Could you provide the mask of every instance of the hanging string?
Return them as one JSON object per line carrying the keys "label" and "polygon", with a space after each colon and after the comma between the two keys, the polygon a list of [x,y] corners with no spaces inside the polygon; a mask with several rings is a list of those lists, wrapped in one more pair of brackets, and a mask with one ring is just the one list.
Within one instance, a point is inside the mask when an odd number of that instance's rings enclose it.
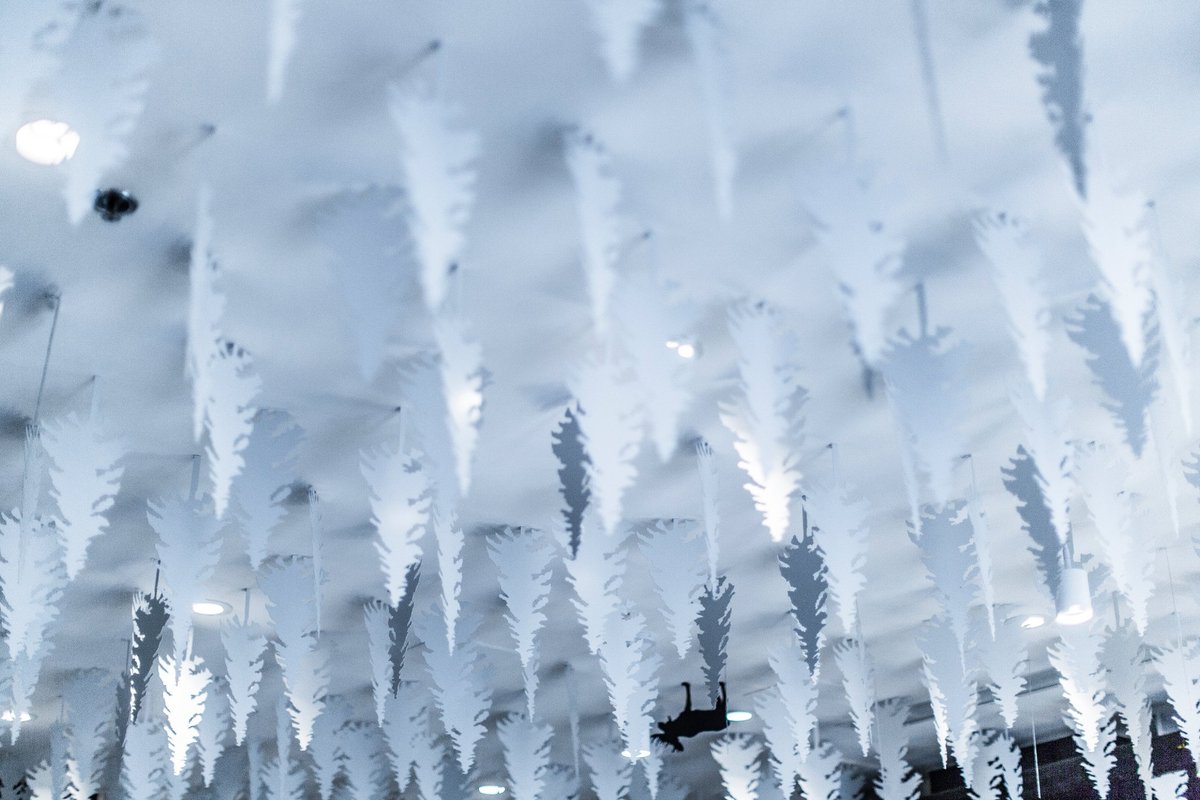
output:
{"label": "hanging string", "polygon": [[1042,793],[1040,778],[1040,766],[1037,745],[1036,718],[1031,716],[1031,726],[1033,742],[1033,753],[1035,772],[1035,780],[1037,796],[1040,800]]}
{"label": "hanging string", "polygon": [[192,462],[191,467],[192,467],[189,492],[189,502],[195,502],[198,492],[199,487],[200,457],[197,453],[191,456]]}
{"label": "hanging string", "polygon": [[249,587],[243,589],[244,596],[243,625],[248,625],[250,609],[250,600]]}
{"label": "hanging string", "polygon": [[43,397],[52,347],[55,336],[61,305],[61,295],[56,293],[50,296],[54,306],[51,326],[47,342],[35,404],[32,427],[37,430],[40,418],[40,410]]}

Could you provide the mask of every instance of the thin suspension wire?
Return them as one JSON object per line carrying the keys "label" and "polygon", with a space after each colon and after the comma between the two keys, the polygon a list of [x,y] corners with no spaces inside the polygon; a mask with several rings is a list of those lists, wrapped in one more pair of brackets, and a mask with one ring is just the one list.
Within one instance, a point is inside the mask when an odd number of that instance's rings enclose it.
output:
{"label": "thin suspension wire", "polygon": [[49,333],[35,404],[32,425],[36,430],[40,419],[40,410],[43,397],[52,347],[55,336],[61,305],[61,295],[54,294],[54,308],[51,327]]}
{"label": "thin suspension wire", "polygon": [[1037,746],[1036,718],[1031,716],[1031,727],[1033,742],[1033,753],[1035,772],[1035,779],[1037,796],[1040,800],[1042,793],[1040,777],[1040,765]]}

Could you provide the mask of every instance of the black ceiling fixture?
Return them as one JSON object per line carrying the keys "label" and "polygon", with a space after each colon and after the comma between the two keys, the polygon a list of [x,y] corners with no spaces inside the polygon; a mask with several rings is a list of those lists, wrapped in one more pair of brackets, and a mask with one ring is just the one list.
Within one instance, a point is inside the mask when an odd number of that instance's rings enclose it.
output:
{"label": "black ceiling fixture", "polygon": [[105,221],[114,222],[135,212],[139,206],[137,198],[128,191],[113,188],[98,191],[94,203],[94,209]]}

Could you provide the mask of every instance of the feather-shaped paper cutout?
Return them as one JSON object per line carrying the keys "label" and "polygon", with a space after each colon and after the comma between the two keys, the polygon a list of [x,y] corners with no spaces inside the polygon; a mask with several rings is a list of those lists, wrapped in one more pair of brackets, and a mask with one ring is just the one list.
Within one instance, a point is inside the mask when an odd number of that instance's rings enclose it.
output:
{"label": "feather-shaped paper cutout", "polygon": [[627,365],[610,352],[590,355],[575,373],[570,383],[572,393],[577,402],[576,415],[588,458],[585,463],[591,499],[606,535],[613,536],[621,522],[624,494],[632,485],[638,473],[634,461],[639,450],[643,433],[643,407],[630,370]]}
{"label": "feather-shaped paper cutout", "polygon": [[136,127],[145,105],[150,70],[157,53],[143,15],[133,8],[88,7],[79,16],[61,53],[60,70],[53,80],[48,107],[52,119],[66,119],[79,137],[79,144],[73,156],[58,167],[65,177],[64,193],[68,219],[77,226],[92,209],[96,193],[107,175],[124,164],[129,154],[127,141]]}
{"label": "feather-shaped paper cutout", "polygon": [[420,562],[409,566],[405,594],[397,605],[391,609],[391,648],[389,653],[391,662],[391,691],[393,695],[398,691],[404,662],[407,652],[409,635],[414,607],[415,593],[419,582]]}
{"label": "feather-shaped paper cutout", "polygon": [[836,800],[841,796],[842,756],[829,742],[823,742],[815,746],[807,759],[803,762],[799,776],[800,792],[806,800]]}
{"label": "feather-shaped paper cutout", "polygon": [[257,410],[253,404],[262,389],[261,379],[253,372],[252,360],[245,350],[229,342],[223,342],[208,367],[211,393],[207,400],[205,420],[208,437],[207,452],[215,512],[218,518],[223,517],[228,504],[233,483],[244,467],[244,453],[249,443]]}
{"label": "feather-shaped paper cutout", "polygon": [[426,307],[434,314],[441,308],[448,292],[450,271],[457,265],[466,241],[465,229],[475,200],[475,170],[473,163],[478,157],[480,142],[476,133],[461,129],[458,123],[458,110],[426,86],[415,84],[407,87],[393,86],[389,94],[389,110],[400,138],[400,161],[408,202],[408,225],[420,266],[420,276]]}
{"label": "feather-shaped paper cutout", "polygon": [[475,640],[478,623],[466,617],[458,619],[457,646],[453,651],[447,648],[448,636],[444,629],[445,618],[435,613],[430,613],[420,618],[418,632],[426,646],[424,656],[427,670],[432,683],[432,690],[444,727],[451,737],[459,766],[464,774],[469,774],[475,761],[476,748],[486,732],[483,724],[491,705],[492,693],[487,681],[483,657]]}
{"label": "feather-shaped paper cutout", "polygon": [[836,608],[844,633],[850,637],[858,631],[857,609],[859,595],[867,582],[864,573],[868,544],[868,531],[865,520],[870,509],[865,501],[855,496],[849,487],[840,482],[830,487],[815,487],[806,495],[805,504],[811,526],[813,544],[820,553],[828,595]]}
{"label": "feather-shaped paper cutout", "polygon": [[561,511],[567,535],[567,542],[572,558],[576,557],[580,544],[584,516],[590,500],[590,490],[588,484],[588,460],[578,419],[572,408],[568,407],[560,424],[552,434],[552,450],[558,462],[559,491],[564,503]]}
{"label": "feather-shaped paper cutout", "polygon": [[378,765],[381,754],[381,745],[378,727],[360,722],[352,722],[342,730],[342,746],[346,755],[345,766],[346,783],[350,800],[372,800],[376,797],[379,781],[379,772]]}
{"label": "feather-shaped paper cutout", "polygon": [[188,751],[198,738],[200,721],[205,709],[211,675],[198,657],[186,657],[177,661],[168,655],[159,659],[159,676],[163,686],[163,709],[172,771],[175,776],[180,776],[186,764]]}
{"label": "feather-shaped paper cutout", "polygon": [[1164,690],[1174,711],[1174,721],[1194,762],[1200,760],[1197,755],[1200,751],[1200,683],[1196,680],[1200,673],[1200,662],[1194,646],[1178,645],[1169,645],[1159,649],[1155,659],[1156,670],[1162,677]]}
{"label": "feather-shaped paper cutout", "polygon": [[769,655],[769,663],[776,676],[778,696],[786,713],[786,717],[791,733],[791,740],[801,763],[808,758],[812,744],[812,734],[816,726],[816,710],[817,688],[815,677],[810,671],[799,643],[793,640],[773,650]]}
{"label": "feather-shaped paper cutout", "polygon": [[259,410],[243,454],[245,466],[234,480],[231,491],[231,500],[236,520],[243,533],[251,567],[257,571],[272,552],[271,536],[279,527],[287,514],[284,502],[295,477],[293,473],[295,453],[303,438],[303,432],[284,411]]}
{"label": "feather-shaped paper cutout", "polygon": [[1089,626],[1075,628],[1063,628],[1060,640],[1047,650],[1047,656],[1059,675],[1067,705],[1065,720],[1073,732],[1076,747],[1084,761],[1084,767],[1101,798],[1107,797],[1108,773],[1116,763],[1112,748],[1115,744],[1115,729],[1104,703],[1104,682],[1099,659],[1102,641],[1096,630]]}
{"label": "feather-shaped paper cutout", "polygon": [[[543,775],[543,786],[542,797],[560,800],[576,800],[581,792],[581,788],[579,779],[571,768],[563,765],[550,764]],[[681,796],[678,800],[685,800]]]}
{"label": "feather-shaped paper cutout", "polygon": [[1070,167],[1074,187],[1081,197],[1087,193],[1087,175],[1085,153],[1085,128],[1088,117],[1083,99],[1082,52],[1080,30],[1081,0],[1043,0],[1034,7],[1036,13],[1048,21],[1045,28],[1030,35],[1029,46],[1031,55],[1041,68],[1036,79],[1042,88],[1042,102],[1055,131],[1055,143]]}
{"label": "feather-shaped paper cutout", "polygon": [[913,769],[908,760],[908,737],[905,727],[909,710],[909,704],[903,700],[892,700],[877,705],[875,712],[877,745],[879,753],[879,771],[875,780],[875,790],[881,800],[915,800],[919,795],[922,777]]}
{"label": "feather-shaped paper cutout", "polygon": [[1155,372],[1158,360],[1158,344],[1157,327],[1149,327],[1145,333],[1146,346],[1140,366],[1135,366],[1123,344],[1119,328],[1108,304],[1091,295],[1075,317],[1067,319],[1067,333],[1072,340],[1088,352],[1087,364],[1096,383],[1108,398],[1103,405],[1113,418],[1135,456],[1140,457],[1148,435],[1147,414],[1158,388]]}
{"label": "feather-shaped paper cutout", "polygon": [[611,539],[601,536],[585,519],[585,527],[579,550],[574,559],[565,562],[568,578],[577,597],[572,601],[578,614],[590,652],[598,656],[604,641],[606,620],[618,611],[619,603],[618,592],[624,577],[626,557],[622,539]]}
{"label": "feather-shaped paper cutout", "polygon": [[796,632],[804,647],[806,660],[809,669],[815,677],[819,676],[819,655],[825,636],[827,583],[824,563],[819,552],[810,540],[793,537],[790,543],[779,556],[780,571],[789,588],[788,594],[793,616],[797,625]]}
{"label": "feather-shaped paper cutout", "polygon": [[638,542],[663,607],[663,613],[680,659],[685,658],[692,645],[694,625],[700,610],[700,596],[705,586],[705,571],[704,544],[691,524],[675,520],[663,521],[659,520],[640,536]]}
{"label": "feather-shaped paper cutout", "polygon": [[255,625],[235,621],[226,621],[221,628],[221,639],[225,654],[225,674],[228,681],[230,714],[235,744],[241,746],[245,740],[248,720],[257,703],[257,693],[261,678],[267,641]]}
{"label": "feather-shaped paper cutout", "polygon": [[136,723],[148,691],[150,681],[156,671],[157,658],[163,632],[170,619],[165,599],[160,594],[135,594],[132,611],[133,630],[132,635],[129,680],[130,723]]}
{"label": "feather-shaped paper cutout", "polygon": [[445,506],[440,496],[435,499],[432,515],[432,527],[437,548],[437,561],[441,592],[441,606],[444,617],[443,630],[447,638],[449,651],[456,649],[458,621],[460,615],[463,574],[463,558],[462,553],[465,543],[465,537],[454,510]]}
{"label": "feather-shaped paper cutout", "polygon": [[361,469],[369,488],[372,522],[376,532],[375,544],[385,576],[390,604],[396,604],[405,595],[408,569],[422,558],[420,541],[428,528],[431,504],[428,479],[421,466],[420,454],[405,450],[405,443],[401,440],[391,445],[383,445],[362,454]]}
{"label": "feather-shaped paper cutout", "polygon": [[922,678],[929,692],[935,727],[943,765],[949,765],[948,754],[951,750],[966,782],[970,786],[978,724],[975,713],[978,701],[977,689],[972,675],[965,671],[959,641],[948,619],[944,617],[936,617],[927,624],[920,637],[922,656]]}
{"label": "feather-shaped paper cutout", "polygon": [[471,474],[471,461],[475,448],[482,411],[484,374],[481,343],[470,339],[465,318],[460,313],[444,310],[434,318],[434,333],[440,354],[439,362],[446,410],[446,424],[454,450],[455,471],[460,498],[468,493]]}
{"label": "feather-shaped paper cutout", "polygon": [[870,755],[875,698],[874,671],[865,646],[859,639],[846,639],[834,647],[835,659],[843,678],[843,685],[850,714],[858,739],[859,745],[864,757]]}
{"label": "feather-shaped paper cutout", "polygon": [[639,42],[643,31],[658,15],[660,8],[660,0],[587,0],[593,26],[600,40],[602,54],[611,77],[620,83],[629,79],[637,66]]}
{"label": "feather-shaped paper cutout", "polygon": [[575,187],[582,248],[582,262],[588,293],[594,330],[602,337],[607,330],[610,319],[610,307],[617,277],[615,268],[620,253],[621,220],[618,210],[622,186],[613,174],[610,155],[592,136],[576,131],[564,138],[564,156]]}
{"label": "feather-shaped paper cutout", "polygon": [[505,769],[509,777],[509,787],[514,800],[539,800],[543,794],[545,775],[549,765],[550,746],[553,729],[548,725],[533,723],[522,717],[509,716],[497,724],[497,733],[503,750]]}
{"label": "feather-shaped paper cutout", "polygon": [[288,711],[301,749],[306,750],[311,739],[314,724],[325,702],[330,676],[328,656],[316,640],[316,615],[314,598],[311,591],[312,582],[311,565],[306,559],[290,557],[277,560],[259,573],[259,585],[268,598],[268,611],[277,636],[274,645],[275,657],[281,668],[288,701]]}
{"label": "feather-shaped paper cutout", "polygon": [[749,482],[744,485],[751,496],[774,542],[782,541],[789,530],[791,500],[801,481],[794,448],[799,446],[800,410],[807,395],[797,384],[791,345],[776,329],[775,317],[762,304],[755,306],[739,306],[730,312],[729,329],[738,353],[739,391],[735,400],[720,404],[721,422],[734,434],[734,446],[739,458],[739,467],[746,472]]}
{"label": "feather-shaped paper cutout", "polygon": [[1028,654],[1022,631],[1017,620],[997,621],[994,636],[981,635],[982,625],[975,621],[976,632],[972,639],[974,646],[973,650],[988,681],[987,685],[1007,728],[1011,730],[1016,722],[1018,714],[1018,698],[1025,689]]}
{"label": "feather-shaped paper cutout", "polygon": [[598,800],[625,800],[629,792],[632,776],[633,761],[620,754],[620,745],[615,742],[589,744],[584,748],[583,755],[591,776],[591,783]]}
{"label": "feather-shaped paper cutout", "polygon": [[760,743],[745,735],[727,734],[714,741],[711,747],[711,752],[720,769],[721,778],[725,788],[725,796],[731,800],[757,800],[761,775],[758,763],[763,751]]}
{"label": "feather-shaped paper cutout", "polygon": [[345,760],[341,733],[349,719],[350,712],[348,706],[336,698],[329,698],[324,705],[314,724],[307,752],[311,755],[319,796],[324,800],[332,800],[335,783],[343,773]]}
{"label": "feather-shaped paper cutout", "polygon": [[211,211],[211,192],[203,185],[197,195],[197,216],[193,232],[189,271],[189,304],[185,372],[192,385],[193,411],[193,438],[198,443],[203,433],[208,405],[212,390],[211,363],[219,356],[222,334],[221,325],[226,299],[219,286],[220,272],[213,245],[213,219]]}
{"label": "feather-shaped paper cutout", "polygon": [[[770,754],[769,763],[777,784],[785,798],[791,798],[801,766],[802,758],[791,716],[792,709],[785,703],[781,691],[774,686],[757,694],[755,700],[756,712],[762,723],[764,737]],[[804,745],[807,754],[808,742],[806,738]],[[811,682],[803,680],[806,685]]]}
{"label": "feather-shaped paper cutout", "polygon": [[728,77],[730,72],[724,38],[723,26],[714,3],[709,0],[691,0],[685,6],[684,24],[699,84],[709,141],[710,159],[716,207],[722,219],[730,220],[733,210],[733,188],[738,158],[734,136],[730,81]]}
{"label": "feather-shaped paper cutout", "polygon": [[391,693],[392,675],[392,664],[390,656],[392,643],[391,610],[383,601],[375,600],[367,603],[363,610],[364,621],[367,637],[367,647],[376,720],[381,727],[384,723],[387,700]]}
{"label": "feather-shaped paper cutout", "polygon": [[976,568],[971,548],[972,529],[963,504],[955,502],[938,511],[930,511],[923,517],[920,536],[914,539],[920,549],[922,561],[934,585],[943,613],[949,621],[959,645],[960,658],[964,658],[969,643],[970,609],[975,604],[976,590],[970,577]]}
{"label": "feather-shaped paper cutout", "polygon": [[628,751],[634,753],[650,750],[653,707],[658,695],[657,673],[662,664],[644,617],[630,605],[625,605],[605,619],[604,642],[599,653],[600,665],[617,729]]}
{"label": "feather-shaped paper cutout", "polygon": [[302,14],[303,0],[271,0],[267,63],[267,98],[270,103],[277,103],[282,97],[287,70],[297,42],[297,30]]}
{"label": "feather-shaped paper cutout", "polygon": [[416,749],[429,712],[417,694],[416,686],[402,683],[396,692],[386,698],[384,719],[381,727],[383,732],[393,775],[401,792],[407,791],[416,759]]}
{"label": "feather-shaped paper cutout", "polygon": [[216,568],[220,553],[220,523],[209,511],[205,503],[176,496],[148,504],[148,520],[158,537],[157,550],[162,579],[167,588],[167,596],[176,612],[171,615],[169,622],[176,661],[180,660],[189,644],[192,628],[191,604],[205,599],[204,587]]}
{"label": "feather-shaped paper cutout", "polygon": [[1009,332],[1023,365],[1034,395],[1040,402],[1046,398],[1047,362],[1051,345],[1050,325],[1051,314],[1043,275],[1040,255],[1033,245],[1026,222],[1003,212],[988,212],[975,221],[975,240],[990,265],[989,275],[1000,297],[1008,323]]}
{"label": "feather-shaped paper cutout", "polygon": [[731,603],[734,592],[733,584],[722,576],[714,587],[706,587],[700,596],[700,610],[697,618],[698,636],[698,645],[709,701],[715,705],[720,695],[720,683],[724,678],[727,659],[727,647],[731,621]]}
{"label": "feather-shaped paper cutout", "polygon": [[702,493],[703,523],[703,531],[708,569],[707,586],[715,587],[718,579],[719,553],[720,510],[718,494],[718,478],[716,464],[712,449],[707,442],[701,441],[696,444],[698,468]]}
{"label": "feather-shaped paper cutout", "polygon": [[129,800],[161,800],[165,791],[169,769],[166,737],[162,725],[148,720],[129,725],[124,742],[121,778],[121,784],[124,795]]}
{"label": "feather-shaped paper cutout", "polygon": [[1056,596],[1062,573],[1061,546],[1045,497],[1039,484],[1040,476],[1035,462],[1023,447],[1018,447],[1016,455],[1010,462],[1009,466],[1001,469],[1005,487],[1018,500],[1017,511],[1023,522],[1023,528],[1031,540],[1029,550],[1034,556],[1044,584],[1050,597]]}
{"label": "feather-shaped paper cutout", "polygon": [[1108,630],[1101,649],[1101,656],[1107,692],[1124,723],[1125,731],[1131,742],[1131,747],[1137,767],[1137,773],[1144,789],[1150,789],[1153,783],[1152,756],[1152,719],[1150,699],[1147,689],[1144,665],[1147,660],[1142,636],[1127,623],[1117,628]]}
{"label": "feather-shaped paper cutout", "polygon": [[119,490],[124,467],[118,463],[124,455],[123,443],[104,435],[101,424],[94,409],[85,417],[72,413],[61,419],[47,423],[41,431],[42,444],[50,461],[51,496],[59,510],[58,530],[63,540],[64,559],[68,580],[73,579],[84,566],[89,544],[108,528],[107,515]]}
{"label": "feather-shaped paper cutout", "polygon": [[549,599],[554,551],[550,544],[540,532],[535,530],[514,530],[510,528],[488,540],[489,555],[497,567],[501,598],[507,609],[506,619],[520,658],[529,721],[534,719],[535,699],[538,682],[539,657],[537,635],[546,620],[545,608]]}
{"label": "feather-shaped paper cutout", "polygon": [[107,745],[109,728],[112,723],[116,683],[107,671],[95,668],[74,673],[63,685],[62,696],[68,713],[69,723],[67,730],[71,759],[71,780],[80,798],[89,798],[100,791],[105,765],[102,751]]}
{"label": "feather-shaped paper cutout", "polygon": [[231,719],[228,696],[218,680],[213,680],[209,687],[198,729],[196,742],[198,759],[201,766],[201,779],[205,787],[211,786],[215,777],[216,763],[228,745]]}
{"label": "feather-shaped paper cutout", "polygon": [[442,800],[443,774],[444,765],[447,756],[446,747],[431,734],[426,726],[416,741],[416,758],[414,764],[415,783],[420,800]]}
{"label": "feather-shaped paper cutout", "polygon": [[973,488],[967,506],[967,512],[971,527],[971,541],[969,550],[973,558],[973,563],[970,572],[978,591],[978,596],[983,606],[988,625],[988,632],[991,638],[995,638],[997,625],[995,609],[996,603],[993,575],[992,540],[987,516],[977,489]]}

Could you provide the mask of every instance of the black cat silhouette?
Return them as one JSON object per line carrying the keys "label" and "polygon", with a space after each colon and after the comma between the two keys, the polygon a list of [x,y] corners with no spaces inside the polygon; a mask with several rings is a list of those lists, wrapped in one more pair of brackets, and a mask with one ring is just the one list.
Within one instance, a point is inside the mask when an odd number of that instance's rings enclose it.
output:
{"label": "black cat silhouette", "polygon": [[669,745],[679,752],[684,750],[680,737],[692,737],[703,732],[714,732],[726,729],[728,725],[726,714],[727,700],[725,682],[720,682],[721,695],[715,708],[711,709],[692,709],[691,684],[683,681],[686,694],[685,706],[678,716],[657,724],[661,733],[654,734],[651,738]]}

